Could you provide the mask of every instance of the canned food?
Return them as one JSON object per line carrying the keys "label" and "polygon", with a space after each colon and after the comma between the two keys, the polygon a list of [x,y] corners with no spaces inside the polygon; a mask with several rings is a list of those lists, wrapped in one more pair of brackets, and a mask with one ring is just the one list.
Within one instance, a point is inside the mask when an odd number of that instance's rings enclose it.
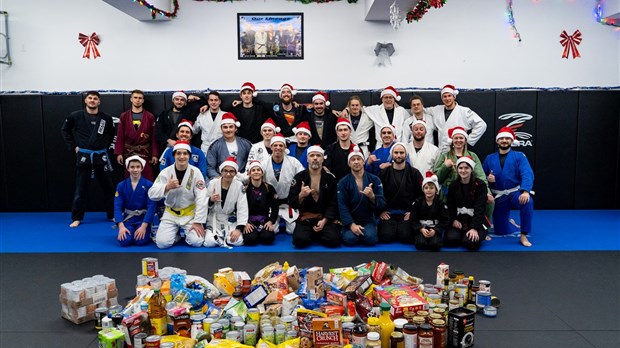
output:
{"label": "canned food", "polygon": [[107,316],[108,308],[106,307],[100,307],[95,310],[95,329],[101,330],[102,328],[102,319]]}
{"label": "canned food", "polygon": [[173,348],[175,347],[175,343],[173,342],[165,342],[160,344],[160,348]]}
{"label": "canned food", "polygon": [[150,335],[152,336],[148,336],[145,340],[145,347],[148,348],[160,348],[161,338],[161,336],[157,335]]}
{"label": "canned food", "polygon": [[486,307],[491,305],[491,293],[487,291],[478,291],[476,295],[476,306],[480,309],[482,309]]}
{"label": "canned food", "polygon": [[487,280],[480,280],[479,283],[479,291],[486,291],[491,292],[491,282]]}
{"label": "canned food", "polygon": [[158,275],[158,259],[156,258],[148,257],[142,259],[142,274],[148,277],[157,277]]}
{"label": "canned food", "polygon": [[134,341],[133,348],[145,348],[145,342],[148,335],[145,333],[141,332],[134,335]]}

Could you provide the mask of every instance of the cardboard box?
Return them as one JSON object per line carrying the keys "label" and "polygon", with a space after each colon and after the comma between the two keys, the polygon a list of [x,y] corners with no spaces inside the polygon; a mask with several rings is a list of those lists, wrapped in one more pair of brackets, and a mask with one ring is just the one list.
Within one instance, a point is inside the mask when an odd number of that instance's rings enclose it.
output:
{"label": "cardboard box", "polygon": [[[229,296],[232,296],[235,290],[235,286],[227,274],[221,273],[220,274],[219,272],[214,274],[214,281],[213,283],[220,292]],[[232,274],[234,279],[234,275],[232,272],[229,274]]]}
{"label": "cardboard box", "polygon": [[448,279],[449,277],[449,265],[446,264],[442,262],[442,263],[437,266],[436,285],[443,285],[444,283],[444,279]]}
{"label": "cardboard box", "polygon": [[314,347],[321,347],[329,345],[342,345],[342,329],[339,318],[314,318],[312,321],[312,328]]}
{"label": "cardboard box", "polygon": [[307,270],[306,273],[307,293],[308,299],[316,300],[325,296],[325,286],[323,278],[323,271],[322,267],[315,266]]}
{"label": "cardboard box", "polygon": [[121,326],[121,329],[124,335],[126,344],[130,347],[132,347],[134,342],[134,336],[140,333],[145,333],[150,336],[151,328],[151,323],[149,319],[148,315],[146,311],[141,311],[129,317],[123,319]]}
{"label": "cardboard box", "polygon": [[72,301],[68,299],[61,294],[59,297],[61,303],[66,305],[70,307],[76,308],[83,307],[94,304],[100,304],[108,300],[108,299],[117,298],[119,290],[115,289],[111,291],[105,291],[101,292],[93,293],[93,297],[88,297],[78,301]]}
{"label": "cardboard box", "polygon": [[418,294],[414,289],[408,286],[396,285],[390,285],[392,286],[380,287],[375,287],[375,293],[376,297],[379,302],[385,301],[391,305],[390,313],[393,319],[399,318],[404,316],[404,313],[413,311],[414,312],[420,310],[428,310],[429,307],[427,302],[421,297]]}

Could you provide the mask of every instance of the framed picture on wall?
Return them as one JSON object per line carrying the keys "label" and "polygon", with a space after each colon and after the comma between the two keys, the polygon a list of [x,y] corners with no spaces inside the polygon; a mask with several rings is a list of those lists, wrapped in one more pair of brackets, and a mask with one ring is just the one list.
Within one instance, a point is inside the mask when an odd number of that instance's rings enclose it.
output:
{"label": "framed picture on wall", "polygon": [[303,59],[303,13],[239,13],[237,16],[238,38],[238,59],[279,59],[283,60],[294,59]]}

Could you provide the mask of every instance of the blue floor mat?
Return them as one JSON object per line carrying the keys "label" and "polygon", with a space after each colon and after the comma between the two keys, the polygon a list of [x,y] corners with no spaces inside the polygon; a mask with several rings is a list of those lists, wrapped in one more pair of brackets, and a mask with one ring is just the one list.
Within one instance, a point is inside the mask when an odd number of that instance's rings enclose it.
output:
{"label": "blue floor mat", "polygon": [[[152,243],[142,247],[121,248],[116,241],[117,229],[112,229],[113,223],[105,220],[105,213],[89,213],[78,229],[69,228],[70,213],[0,213],[0,253],[42,253],[119,252],[216,252],[220,253],[243,252],[365,252],[416,251],[413,246],[396,243],[378,245],[374,247],[344,247],[329,249],[316,244],[304,250],[293,248],[290,235],[278,234],[273,246],[237,247],[230,250],[223,248],[191,248],[182,241],[170,249],[160,250]],[[546,211],[535,211],[533,231],[530,237],[533,246],[529,248],[522,247],[517,237],[499,237],[483,243],[481,251],[620,251],[620,210],[548,210]],[[449,249],[445,248],[441,251],[464,251],[460,248]],[[518,212],[513,211],[512,216],[518,223]]]}

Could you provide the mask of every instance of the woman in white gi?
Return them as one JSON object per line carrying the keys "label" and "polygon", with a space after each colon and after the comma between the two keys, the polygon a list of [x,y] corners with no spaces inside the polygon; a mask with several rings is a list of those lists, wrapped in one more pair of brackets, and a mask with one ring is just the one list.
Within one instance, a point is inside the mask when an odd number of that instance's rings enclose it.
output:
{"label": "woman in white gi", "polygon": [[248,221],[248,205],[244,186],[240,180],[234,180],[238,170],[238,166],[234,157],[228,157],[219,167],[221,177],[211,180],[208,185],[207,190],[209,197],[209,209],[204,244],[205,247],[211,247],[220,246],[229,248],[232,246],[239,246],[243,245],[243,238],[242,233]]}
{"label": "woman in white gi", "polygon": [[[174,165],[168,166],[161,171],[155,182],[148,192],[149,198],[155,202],[165,198],[165,210],[155,238],[156,245],[161,249],[170,247],[179,239],[184,236],[187,244],[196,247],[203,245],[205,232],[203,226],[207,218],[207,203],[208,199],[203,176],[200,169],[189,164],[189,160],[191,153],[191,148],[188,142],[178,140],[173,148],[173,153],[175,161]],[[176,235],[180,231],[180,236]]]}

